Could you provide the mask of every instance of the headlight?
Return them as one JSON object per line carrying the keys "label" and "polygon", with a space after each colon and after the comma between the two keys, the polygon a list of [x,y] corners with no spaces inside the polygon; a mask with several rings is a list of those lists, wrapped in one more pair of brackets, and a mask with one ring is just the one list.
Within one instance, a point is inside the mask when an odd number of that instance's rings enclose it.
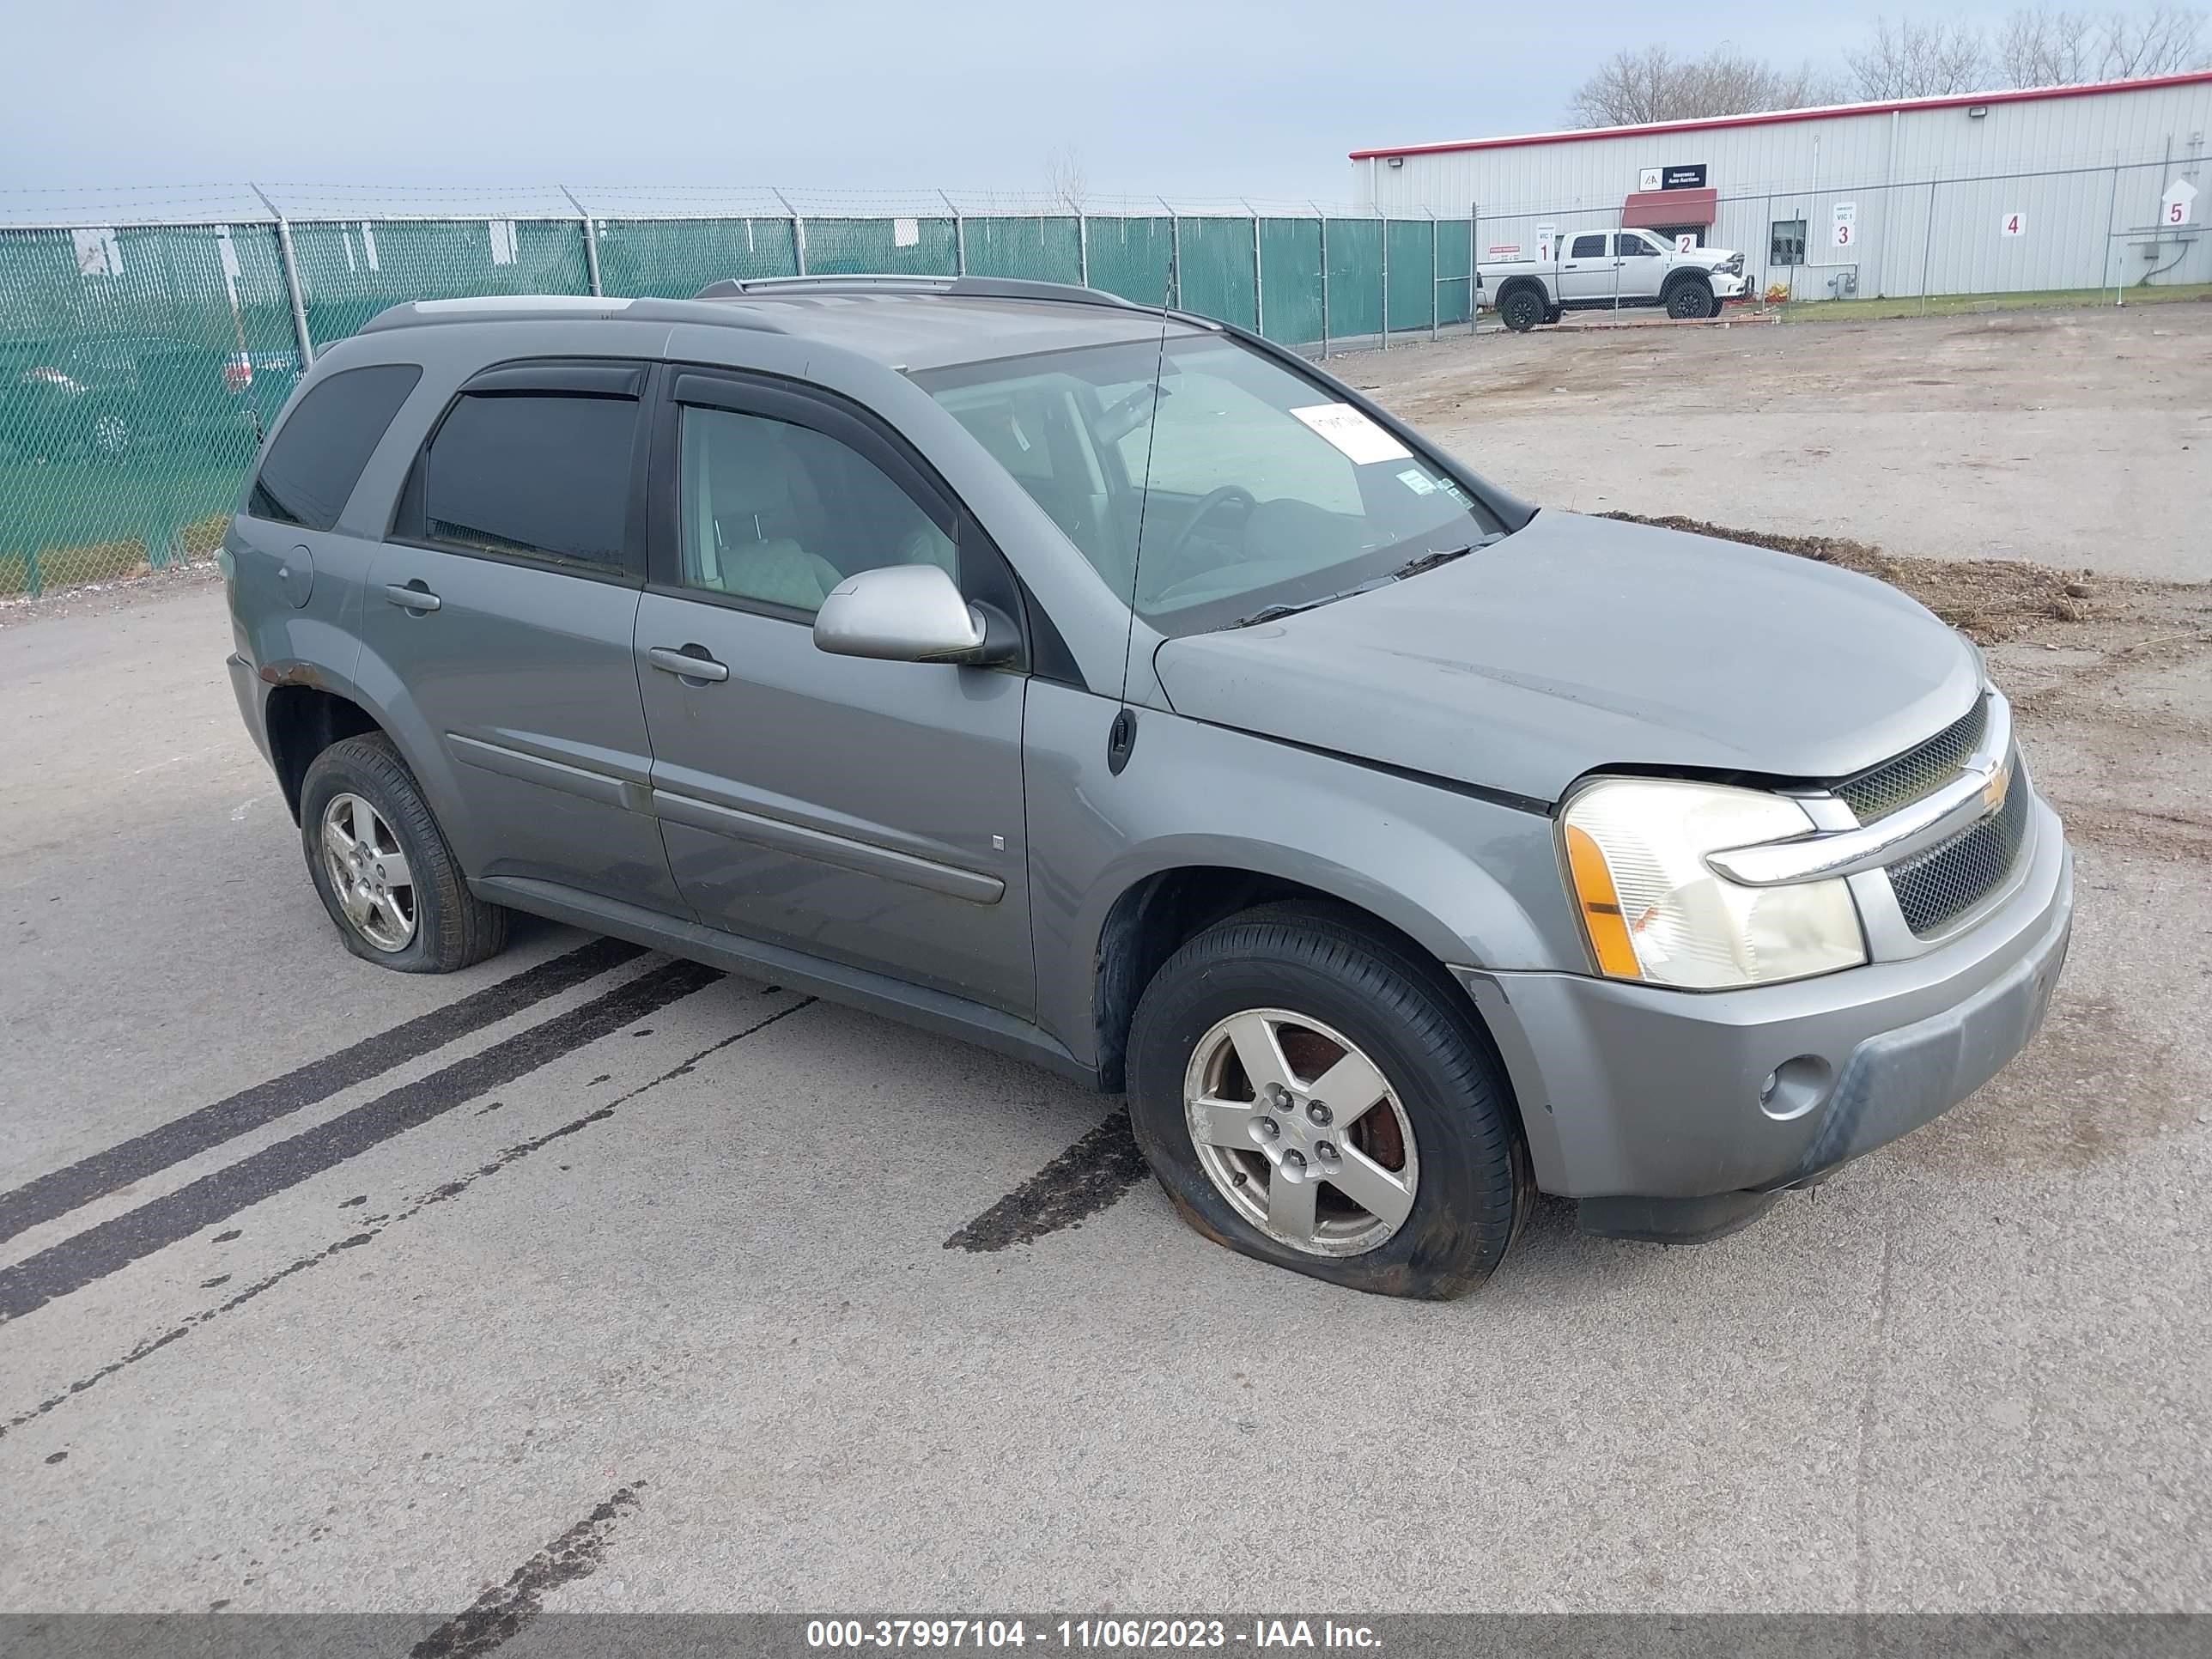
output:
{"label": "headlight", "polygon": [[1726,880],[1705,865],[1706,854],[1804,834],[1815,825],[1802,806],[1781,796],[1746,789],[1675,781],[1621,778],[1600,781],[1573,796],[1562,819],[1568,873],[1594,957],[1603,975],[1691,988],[1717,988],[1796,979],[1861,964],[1867,959],[1863,931],[1845,881],[1838,878],[1789,886],[1753,888]]}

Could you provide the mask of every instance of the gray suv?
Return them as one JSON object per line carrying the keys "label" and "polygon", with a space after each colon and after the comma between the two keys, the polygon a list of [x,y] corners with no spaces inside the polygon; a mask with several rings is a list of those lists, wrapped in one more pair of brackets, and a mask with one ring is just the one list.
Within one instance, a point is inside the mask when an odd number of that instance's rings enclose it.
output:
{"label": "gray suv", "polygon": [[985,1044],[1127,1097],[1136,1140],[1190,1224],[1245,1254],[1361,1290],[1434,1297],[1466,1293],[1495,1269],[1541,1192],[1574,1198],[1590,1231],[1666,1242],[1717,1236],[1959,1102],[2018,1052],[2041,1021],[2069,937],[2071,857],[1972,643],[1888,586],[1784,555],[1523,505],[1297,356],[1231,326],[1043,283],[851,278],[717,284],[695,301],[505,298],[402,305],[318,360],[276,428],[226,543],[239,703],[297,817],[310,875],[349,948],[398,970],[451,971],[495,953],[518,909],[796,987]]}

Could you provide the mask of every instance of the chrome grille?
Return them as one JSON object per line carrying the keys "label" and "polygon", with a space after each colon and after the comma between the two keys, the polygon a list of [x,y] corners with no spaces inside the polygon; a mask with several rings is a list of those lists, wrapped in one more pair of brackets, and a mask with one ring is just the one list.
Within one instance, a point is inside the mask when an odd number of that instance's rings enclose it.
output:
{"label": "chrome grille", "polygon": [[1835,793],[1851,806],[1862,824],[1875,821],[1930,794],[1956,776],[1983,739],[1989,719],[1989,701],[1985,695],[1955,723],[1912,749],[1835,787]]}
{"label": "chrome grille", "polygon": [[2007,799],[1998,811],[1918,856],[1889,867],[1888,875],[1905,921],[1916,936],[1926,939],[1987,896],[2012,869],[2023,844],[2032,791],[2014,754],[2010,758],[2012,779]]}

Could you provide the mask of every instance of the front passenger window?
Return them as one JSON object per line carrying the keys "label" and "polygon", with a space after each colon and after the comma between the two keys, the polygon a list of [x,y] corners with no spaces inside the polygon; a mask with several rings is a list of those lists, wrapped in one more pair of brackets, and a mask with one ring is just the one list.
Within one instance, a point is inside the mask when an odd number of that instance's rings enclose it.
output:
{"label": "front passenger window", "polygon": [[811,615],[844,578],[865,570],[895,564],[934,563],[958,580],[955,542],[908,494],[870,460],[843,442],[813,428],[762,416],[688,405],[682,411],[683,581],[686,586]]}

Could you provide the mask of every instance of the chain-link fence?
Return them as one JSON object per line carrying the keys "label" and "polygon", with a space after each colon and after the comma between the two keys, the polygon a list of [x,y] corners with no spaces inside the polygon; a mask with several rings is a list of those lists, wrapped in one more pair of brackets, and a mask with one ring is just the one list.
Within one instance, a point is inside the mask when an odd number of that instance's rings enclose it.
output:
{"label": "chain-link fence", "polygon": [[718,278],[878,272],[1011,276],[1092,285],[1134,301],[1214,316],[1319,355],[1473,324],[1474,228],[1469,217],[1396,219],[1308,204],[1033,201],[936,194],[927,199],[547,188],[482,195],[422,192],[421,211],[394,212],[390,196],[271,186],[208,198],[201,223],[165,217],[161,203],[47,213],[0,194],[0,599],[207,556],[219,540],[246,466],[307,361],[388,306],[411,300],[519,293],[686,296]]}
{"label": "chain-link fence", "polygon": [[[2212,195],[2198,203],[2195,156],[2165,156],[2075,167],[1890,183],[1777,183],[1717,197],[1712,224],[1693,230],[1705,245],[1743,252],[1752,295],[1790,303],[1879,298],[1931,303],[1956,296],[2104,292],[2118,301],[2142,286],[2192,286],[2212,282],[2212,242],[2203,224]],[[1571,250],[1575,239],[1620,226],[1621,205],[1546,207],[1482,205],[1476,235],[1483,264],[1533,258],[1546,246]],[[1613,265],[1609,260],[1583,301],[1602,302]]]}

